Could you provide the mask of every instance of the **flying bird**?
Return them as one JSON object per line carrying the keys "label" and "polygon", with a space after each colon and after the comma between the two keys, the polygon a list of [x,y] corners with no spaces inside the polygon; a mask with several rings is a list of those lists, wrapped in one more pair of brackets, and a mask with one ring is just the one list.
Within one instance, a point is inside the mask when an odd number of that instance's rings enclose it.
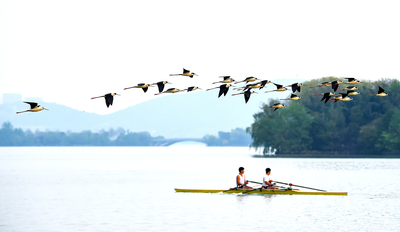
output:
{"label": "flying bird", "polygon": [[170,88],[165,91],[158,93],[154,94],[157,95],[164,93],[176,93],[182,91],[176,88]]}
{"label": "flying bird", "polygon": [[263,86],[262,87],[261,82],[257,82],[259,83],[251,84],[247,84],[246,86],[238,88],[234,88],[238,90],[243,89],[243,91],[247,90],[248,89],[257,88],[261,89]]}
{"label": "flying bird", "polygon": [[335,91],[336,92],[341,91],[345,91],[343,90],[349,91],[358,89],[358,87],[354,86],[349,86],[345,88],[344,89]]}
{"label": "flying bird", "polygon": [[265,87],[266,84],[273,83],[269,80],[264,80],[260,82],[261,85],[260,90]]}
{"label": "flying bird", "polygon": [[331,82],[323,82],[319,85],[315,86],[308,87],[310,88],[321,87],[327,86],[331,86]]}
{"label": "flying bird", "polygon": [[362,83],[360,81],[354,78],[343,78],[349,80],[344,84],[355,84]]}
{"label": "flying bird", "polygon": [[16,112],[16,114],[27,112],[38,112],[44,110],[49,110],[43,107],[39,107],[41,106],[37,104],[39,103],[33,102],[23,102],[26,103],[30,105],[30,109],[28,110]]}
{"label": "flying bird", "polygon": [[111,105],[113,104],[113,100],[114,96],[119,95],[120,94],[114,93],[109,93],[102,96],[94,97],[90,98],[92,99],[100,98],[104,97],[105,99],[105,101],[107,108]]}
{"label": "flying bird", "polygon": [[297,100],[301,99],[301,97],[294,94],[291,94],[290,98],[284,99],[279,99],[282,100]]}
{"label": "flying bird", "polygon": [[331,82],[331,86],[334,92],[336,92],[338,88],[338,86],[341,84],[345,84],[341,81],[338,80],[336,81]]}
{"label": "flying bird", "polygon": [[184,91],[186,90],[188,92],[194,91],[198,89],[201,90],[201,88],[194,86],[190,86],[192,87],[189,87],[186,89],[181,90]]}
{"label": "flying bird", "polygon": [[252,82],[258,80],[258,78],[254,77],[251,76],[251,77],[244,78],[246,79],[241,81],[235,82],[235,84],[244,82],[249,83],[247,82]]}
{"label": "flying bird", "polygon": [[285,86],[284,88],[283,85],[278,84],[274,83],[272,84],[276,85],[277,89],[275,90],[269,91],[265,91],[265,93],[276,91],[283,91],[281,92],[288,90]]}
{"label": "flying bird", "polygon": [[267,107],[263,107],[262,109],[270,108],[274,108],[274,112],[275,111],[278,109],[285,107],[284,104],[279,103],[275,103],[273,106]]}
{"label": "flying bird", "polygon": [[252,91],[249,89],[245,91],[240,93],[234,94],[232,94],[232,96],[242,94],[244,94],[245,102],[246,103],[249,101],[251,94],[256,93],[258,92]]}
{"label": "flying bird", "polygon": [[383,91],[385,90],[379,86],[377,87],[379,87],[378,94],[369,94],[366,96],[376,96],[383,97],[389,95]]}
{"label": "flying bird", "polygon": [[157,85],[158,87],[159,93],[161,93],[163,91],[166,84],[173,84],[167,81],[161,81],[156,83],[150,84],[153,85]]}
{"label": "flying bird", "polygon": [[229,89],[229,87],[233,86],[229,84],[224,84],[222,85],[221,85],[218,87],[213,88],[209,89],[206,90],[206,91],[219,88],[220,90],[218,95],[218,99],[223,93],[225,97]]}
{"label": "flying bird", "polygon": [[340,98],[332,100],[332,102],[343,101],[350,101],[354,99],[347,96],[349,95],[346,93],[341,93],[341,94]]}
{"label": "flying bird", "polygon": [[336,101],[335,102],[342,99],[343,97],[340,93],[338,96],[334,96],[332,99],[332,101]]}
{"label": "flying bird", "polygon": [[148,87],[150,87],[153,85],[142,83],[140,83],[136,86],[135,86],[124,88],[124,90],[134,88],[140,88],[146,93],[148,89]]}
{"label": "flying bird", "polygon": [[334,94],[333,92],[325,92],[327,93],[318,94],[314,94],[311,96],[313,96],[323,95],[323,99],[322,97],[321,101],[325,100],[325,104]]}
{"label": "flying bird", "polygon": [[183,68],[183,73],[181,74],[170,74],[170,76],[189,76],[187,77],[193,78],[194,75],[198,76],[196,75],[198,74],[192,73],[188,70],[184,69]]}
{"label": "flying bird", "polygon": [[235,81],[234,79],[233,79],[229,76],[219,76],[224,79],[223,80],[218,82],[214,82],[211,84],[222,83],[231,83]]}
{"label": "flying bird", "polygon": [[294,83],[294,84],[286,86],[284,87],[290,87],[292,88],[292,92],[295,93],[296,91],[300,92],[301,90],[301,88],[300,87],[304,84],[300,83]]}
{"label": "flying bird", "polygon": [[361,94],[361,93],[354,90],[347,90],[347,94],[350,95],[357,95]]}

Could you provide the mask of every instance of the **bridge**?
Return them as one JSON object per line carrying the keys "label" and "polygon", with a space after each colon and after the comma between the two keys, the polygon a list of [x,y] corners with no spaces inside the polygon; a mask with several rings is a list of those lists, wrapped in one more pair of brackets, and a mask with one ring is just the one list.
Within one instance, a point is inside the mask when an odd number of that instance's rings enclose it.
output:
{"label": "bridge", "polygon": [[175,143],[188,141],[199,142],[205,143],[205,141],[201,138],[175,138],[169,139],[163,138],[161,139],[157,138],[152,140],[153,144],[153,146],[169,146]]}

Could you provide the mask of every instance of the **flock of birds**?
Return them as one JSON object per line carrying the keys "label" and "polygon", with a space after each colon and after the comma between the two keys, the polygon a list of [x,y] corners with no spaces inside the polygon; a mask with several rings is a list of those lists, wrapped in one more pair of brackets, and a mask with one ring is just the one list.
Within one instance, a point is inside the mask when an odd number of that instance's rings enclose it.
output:
{"label": "flock of birds", "polygon": [[[215,84],[221,83],[221,85],[207,90],[219,89],[218,98],[223,95],[226,96],[230,88],[235,86],[233,84],[246,83],[246,85],[241,87],[233,88],[235,90],[242,91],[231,95],[233,96],[243,94],[246,103],[249,101],[251,94],[257,93],[255,89],[261,90],[268,84],[273,83],[277,88],[269,91],[265,91],[265,93],[277,91],[279,92],[292,91],[290,98],[279,100],[292,100],[296,101],[302,98],[294,93],[302,91],[301,90],[302,83],[296,83],[286,86],[281,85],[268,80],[260,80],[255,77],[248,77],[240,81],[236,81],[229,76],[220,76],[223,80],[211,83]],[[361,92],[357,92],[358,87],[354,86],[349,86],[343,89],[338,90],[340,84],[350,84],[355,85],[361,83],[358,79],[352,78],[343,78],[348,80],[344,82],[338,80],[331,82],[324,82],[319,85],[310,87],[308,88],[327,87],[331,87],[333,91],[316,94],[312,96],[323,96],[321,100],[326,103],[331,99],[332,102],[345,101],[350,101],[354,99],[348,96],[358,95]],[[170,88],[164,91],[165,86],[172,83],[165,81],[161,81],[156,83],[150,84],[141,83],[135,86],[124,88],[124,90],[135,88],[140,88],[146,93],[149,87],[157,86],[159,92],[154,95],[158,95],[167,93],[190,92],[201,89],[195,85],[182,90],[175,88]],[[34,102],[24,102],[30,105],[30,109],[23,111],[17,112],[17,114],[27,112],[37,112],[43,110],[48,110]],[[105,98],[105,102],[107,107],[113,104],[114,96],[120,95],[116,93],[110,93],[97,97],[93,97],[90,99]],[[183,73],[177,74],[170,74],[170,76],[183,76],[192,78],[198,75],[189,71],[190,70],[183,69]],[[369,94],[366,96],[376,96],[383,97],[389,95],[383,91],[385,90],[379,86],[378,94]],[[285,107],[285,105],[281,103],[275,103],[275,105],[263,107],[263,109],[270,108],[275,110]],[[336,93],[340,91],[346,91],[346,93]]]}

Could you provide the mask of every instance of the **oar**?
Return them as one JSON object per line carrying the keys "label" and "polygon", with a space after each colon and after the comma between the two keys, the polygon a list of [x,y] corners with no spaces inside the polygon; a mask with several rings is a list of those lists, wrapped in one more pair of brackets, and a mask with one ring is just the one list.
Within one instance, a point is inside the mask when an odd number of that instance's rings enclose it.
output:
{"label": "oar", "polygon": [[[241,193],[243,194],[257,190],[261,190],[262,188],[263,187],[259,188],[255,188],[251,190],[243,192]],[[249,182],[250,182],[250,181],[249,180]]]}
{"label": "oar", "polygon": [[248,182],[262,185],[262,183],[261,182],[249,181]]}
{"label": "oar", "polygon": [[280,182],[278,181],[274,181],[274,182],[287,185],[292,186],[300,187],[303,188],[313,190],[321,191],[326,192],[326,190],[322,190],[308,187],[297,185],[296,185],[289,183]]}
{"label": "oar", "polygon": [[226,191],[236,190],[239,188],[237,187],[233,188],[231,188],[222,192],[223,193],[228,192]]}

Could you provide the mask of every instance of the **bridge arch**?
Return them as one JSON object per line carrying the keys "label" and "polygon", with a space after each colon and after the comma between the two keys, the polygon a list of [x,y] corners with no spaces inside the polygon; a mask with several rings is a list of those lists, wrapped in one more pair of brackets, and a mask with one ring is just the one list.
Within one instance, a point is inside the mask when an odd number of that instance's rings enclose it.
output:
{"label": "bridge arch", "polygon": [[175,138],[171,139],[157,139],[153,140],[153,146],[169,146],[176,143],[183,142],[190,142],[188,141],[194,142],[198,142],[206,144],[204,140],[201,138]]}

